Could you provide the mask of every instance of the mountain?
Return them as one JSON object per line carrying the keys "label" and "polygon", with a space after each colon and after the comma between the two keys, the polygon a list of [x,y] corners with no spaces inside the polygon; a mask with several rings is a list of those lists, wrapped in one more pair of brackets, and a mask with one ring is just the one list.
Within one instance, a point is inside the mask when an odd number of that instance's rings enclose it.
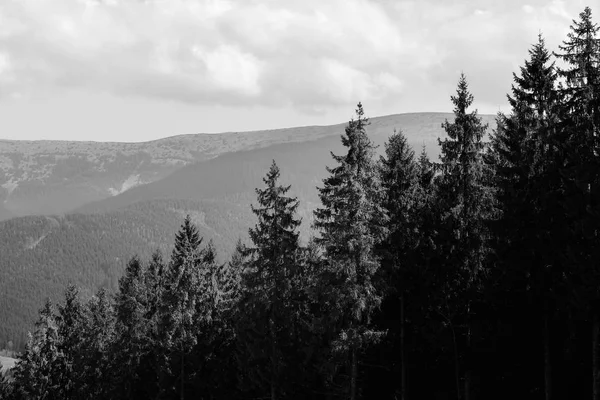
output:
{"label": "mountain", "polygon": [[[316,188],[327,174],[325,167],[332,164],[331,152],[339,153],[343,150],[339,136],[344,132],[345,123],[327,129],[336,133],[324,135],[318,139],[295,143],[282,143],[258,149],[224,154],[216,158],[183,167],[166,177],[155,182],[133,188],[121,194],[96,202],[89,203],[77,209],[76,212],[88,213],[112,211],[137,202],[152,199],[172,198],[181,199],[227,199],[236,203],[246,204],[254,199],[254,189],[262,184],[262,179],[272,160],[276,161],[282,171],[282,181],[292,184],[292,191],[304,202],[313,207],[318,200]],[[371,119],[368,131],[371,138],[378,147],[378,152],[383,153],[384,144],[395,129],[402,129],[417,156],[424,144],[432,160],[436,161],[439,154],[437,138],[445,136],[440,124],[447,118],[451,118],[452,114],[403,114]],[[494,126],[494,117],[485,115],[484,120]]]}
{"label": "mountain", "polygon": [[291,128],[239,133],[181,135],[143,143],[114,143],[59,141],[16,141],[0,140],[0,221],[16,216],[58,214],[68,212],[86,203],[117,195],[131,188],[161,179],[183,166],[231,152],[269,146],[273,144],[300,142],[334,134],[336,126]]}
{"label": "mountain", "polygon": [[[237,133],[181,135],[143,143],[115,143],[59,141],[16,141],[0,140],[0,221],[17,216],[63,214],[74,210],[88,203],[98,201],[118,195],[132,188],[160,180],[182,167],[213,158],[223,154],[245,150],[263,148],[282,143],[301,143],[339,135],[343,130],[343,124],[328,126],[315,126]],[[441,122],[452,114],[430,113],[414,113],[372,118],[371,131],[389,134],[394,127],[403,128],[419,148],[424,143],[432,150],[436,145],[435,139],[441,134]],[[483,116],[487,120],[493,122],[493,116]]]}
{"label": "mountain", "polygon": [[[72,213],[60,216],[33,216],[14,218],[0,222],[0,303],[0,341],[10,339],[18,341],[32,324],[45,296],[58,300],[67,282],[74,282],[89,295],[100,287],[115,288],[127,261],[136,254],[146,259],[158,248],[168,257],[177,230],[186,214],[190,213],[205,240],[213,239],[220,259],[224,262],[229,256],[237,239],[246,237],[248,229],[256,222],[249,205],[256,202],[255,188],[263,185],[262,180],[274,158],[282,171],[281,183],[292,185],[291,194],[300,198],[299,213],[303,220],[301,231],[303,241],[309,238],[312,212],[319,204],[316,188],[327,174],[326,167],[334,165],[330,152],[339,153],[343,151],[340,139],[345,123],[331,127],[313,128],[295,128],[300,136],[268,144],[247,140],[255,148],[231,152],[232,146],[221,149],[222,154],[202,161],[190,162],[151,182],[130,188],[122,193],[80,206]],[[394,129],[402,129],[417,152],[425,144],[431,157],[436,159],[439,152],[436,139],[444,135],[441,124],[451,114],[405,114],[372,119],[367,131],[382,153],[383,145]],[[484,116],[484,120],[493,125],[493,116]]]}

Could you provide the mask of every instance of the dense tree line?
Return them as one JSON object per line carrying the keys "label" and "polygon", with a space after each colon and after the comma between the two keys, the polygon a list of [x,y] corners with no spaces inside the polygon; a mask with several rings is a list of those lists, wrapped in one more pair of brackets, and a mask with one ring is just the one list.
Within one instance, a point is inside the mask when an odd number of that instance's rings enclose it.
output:
{"label": "dense tree line", "polygon": [[256,221],[247,244],[239,242],[228,263],[219,263],[213,243],[206,243],[188,216],[180,227],[171,256],[165,259],[159,251],[148,261],[130,260],[113,297],[103,290],[85,302],[75,286],[68,287],[60,304],[46,303],[11,378],[0,381],[0,396],[11,399],[51,399],[282,398],[501,399],[516,395],[533,399],[600,398],[600,275],[598,271],[600,212],[600,41],[588,7],[580,15],[558,53],[549,52],[541,35],[517,74],[509,98],[511,113],[498,115],[498,127],[486,142],[486,127],[476,113],[465,75],[461,75],[453,97],[454,119],[442,125],[448,136],[442,141],[440,162],[431,162],[423,150],[418,158],[400,130],[389,137],[384,154],[377,160],[361,103],[341,138],[345,153],[332,155],[333,165],[319,188],[320,206],[314,213],[314,238],[304,245],[299,239],[298,201],[281,182],[279,167],[273,161],[252,208]]}

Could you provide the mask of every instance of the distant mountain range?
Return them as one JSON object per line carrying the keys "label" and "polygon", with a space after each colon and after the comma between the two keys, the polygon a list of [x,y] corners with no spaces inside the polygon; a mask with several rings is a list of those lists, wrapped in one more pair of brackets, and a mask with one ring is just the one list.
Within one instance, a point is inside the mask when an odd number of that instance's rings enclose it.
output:
{"label": "distant mountain range", "polygon": [[[342,153],[341,137],[346,123],[331,126],[293,128],[258,132],[179,136],[146,143],[38,142],[0,141],[0,221],[0,282],[0,342],[10,339],[17,340],[30,326],[46,296],[57,300],[68,281],[78,284],[88,295],[103,286],[114,290],[127,261],[136,254],[146,259],[156,248],[168,256],[175,234],[185,215],[190,214],[206,240],[213,239],[222,262],[228,258],[237,239],[246,237],[247,231],[255,222],[249,206],[255,202],[255,188],[260,186],[273,158],[282,170],[282,184],[292,184],[292,194],[298,196],[301,202],[299,213],[303,219],[302,238],[308,239],[313,210],[318,206],[317,188],[327,174],[325,167],[333,165],[330,152]],[[395,129],[402,129],[418,156],[423,144],[434,161],[439,153],[437,138],[445,136],[441,124],[446,119],[452,119],[453,114],[419,113],[372,118],[368,133],[382,153],[385,142]],[[495,116],[483,115],[481,119],[495,127]]]}

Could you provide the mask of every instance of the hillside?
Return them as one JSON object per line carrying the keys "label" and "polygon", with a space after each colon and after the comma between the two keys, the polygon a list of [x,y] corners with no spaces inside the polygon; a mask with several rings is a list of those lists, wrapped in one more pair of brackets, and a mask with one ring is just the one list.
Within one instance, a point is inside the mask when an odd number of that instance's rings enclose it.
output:
{"label": "hillside", "polygon": [[12,141],[0,140],[0,221],[14,216],[58,214],[70,211],[86,203],[99,200],[122,193],[130,188],[161,179],[181,167],[195,162],[209,159],[225,153],[263,147],[282,142],[300,142],[334,134],[336,128],[332,126],[322,127],[305,127],[238,133],[181,135],[144,143],[117,143],[50,141]]}
{"label": "hillside", "polygon": [[[296,143],[285,143],[254,150],[229,153],[213,159],[183,167],[165,178],[152,183],[133,188],[119,195],[100,201],[86,204],[75,211],[86,213],[112,211],[140,201],[166,198],[189,199],[227,199],[238,204],[245,204],[254,199],[254,188],[262,184],[262,179],[272,160],[276,160],[282,171],[282,180],[292,185],[294,193],[300,198],[307,208],[312,208],[318,200],[316,188],[327,174],[325,167],[332,164],[331,152],[338,153],[344,150],[339,139],[345,124],[337,126],[336,135],[329,135],[320,139]],[[424,144],[431,159],[436,162],[439,154],[437,139],[445,134],[441,127],[443,120],[452,116],[445,114],[405,114],[370,119],[372,120],[367,132],[378,147],[378,152],[383,153],[384,144],[395,129],[402,129],[417,155]],[[494,125],[494,117],[485,115],[483,120],[490,123],[490,130]]]}
{"label": "hillside", "polygon": [[[130,189],[121,194],[82,206],[74,213],[58,216],[37,216],[14,218],[0,223],[0,293],[5,293],[0,298],[0,340],[13,339],[16,343],[30,327],[45,296],[57,300],[68,282],[78,284],[88,295],[102,286],[114,290],[127,261],[137,253],[146,259],[157,247],[168,255],[176,232],[186,214],[190,213],[206,240],[213,239],[222,261],[228,257],[238,237],[245,237],[248,229],[255,222],[249,206],[255,201],[255,188],[263,185],[262,180],[272,160],[276,160],[282,171],[281,182],[292,185],[291,194],[298,196],[301,201],[299,213],[303,220],[302,237],[305,241],[309,237],[312,212],[318,205],[317,187],[326,175],[326,165],[332,165],[331,152],[342,152],[340,137],[345,125],[339,125],[322,132],[332,132],[320,138],[293,143],[277,144],[245,151],[230,152],[208,160],[193,163],[179,168],[162,179]],[[447,114],[418,114],[374,118],[368,132],[381,151],[384,143],[395,128],[402,128],[417,151],[425,144],[431,156],[438,158],[437,138],[443,134],[441,124]]]}
{"label": "hillside", "polygon": [[[0,221],[16,216],[61,214],[69,212],[91,202],[95,202],[118,195],[132,188],[160,180],[182,167],[213,158],[220,155],[286,143],[301,143],[339,135],[343,130],[344,124],[328,126],[316,126],[238,133],[181,135],[149,142],[135,143],[72,142],[62,141],[12,141],[0,140]],[[440,124],[451,114],[435,113],[396,114],[395,115],[373,118],[370,130],[374,135],[389,135],[394,127],[403,129],[416,145],[427,144],[431,151],[436,145],[436,138],[442,134]],[[493,121],[493,116],[483,116],[486,121]]]}
{"label": "hillside", "polygon": [[91,215],[75,214],[58,217],[23,217],[0,222],[0,294],[0,342],[11,340],[18,344],[35,319],[38,311],[46,297],[58,300],[66,285],[71,282],[81,287],[86,295],[90,295],[102,286],[112,291],[117,288],[118,281],[127,261],[137,254],[147,260],[153,251],[160,249],[165,256],[169,256],[175,235],[186,214],[190,214],[206,241],[213,238],[220,260],[226,259],[238,238],[250,225],[249,215],[237,206],[226,202],[161,200],[138,203],[115,212]]}

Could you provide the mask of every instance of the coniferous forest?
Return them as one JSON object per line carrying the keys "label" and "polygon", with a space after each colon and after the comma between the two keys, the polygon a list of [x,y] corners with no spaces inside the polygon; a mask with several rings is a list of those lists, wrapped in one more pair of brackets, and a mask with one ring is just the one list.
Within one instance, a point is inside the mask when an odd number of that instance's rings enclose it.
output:
{"label": "coniferous forest", "polygon": [[0,382],[0,397],[7,399],[474,399],[600,399],[600,38],[589,7],[572,24],[566,40],[554,51],[547,48],[542,36],[532,45],[507,97],[511,112],[498,114],[498,128],[489,136],[476,111],[466,76],[461,74],[452,102],[455,119],[445,122],[440,160],[429,160],[424,149],[411,149],[400,129],[388,139],[383,157],[376,158],[363,106],[359,103],[341,138],[345,153],[333,154],[327,177],[318,188],[321,204],[314,213],[313,238],[307,244],[299,241],[298,199],[287,195],[291,182],[280,182],[280,170],[274,160],[254,201],[255,226],[249,230],[249,243],[240,242],[227,263],[219,263],[210,238],[203,238],[188,217],[179,228],[171,255],[157,253],[149,260],[131,258],[114,294],[102,290],[88,300],[73,285],[66,288],[61,303],[40,305],[39,318],[15,367]]}

